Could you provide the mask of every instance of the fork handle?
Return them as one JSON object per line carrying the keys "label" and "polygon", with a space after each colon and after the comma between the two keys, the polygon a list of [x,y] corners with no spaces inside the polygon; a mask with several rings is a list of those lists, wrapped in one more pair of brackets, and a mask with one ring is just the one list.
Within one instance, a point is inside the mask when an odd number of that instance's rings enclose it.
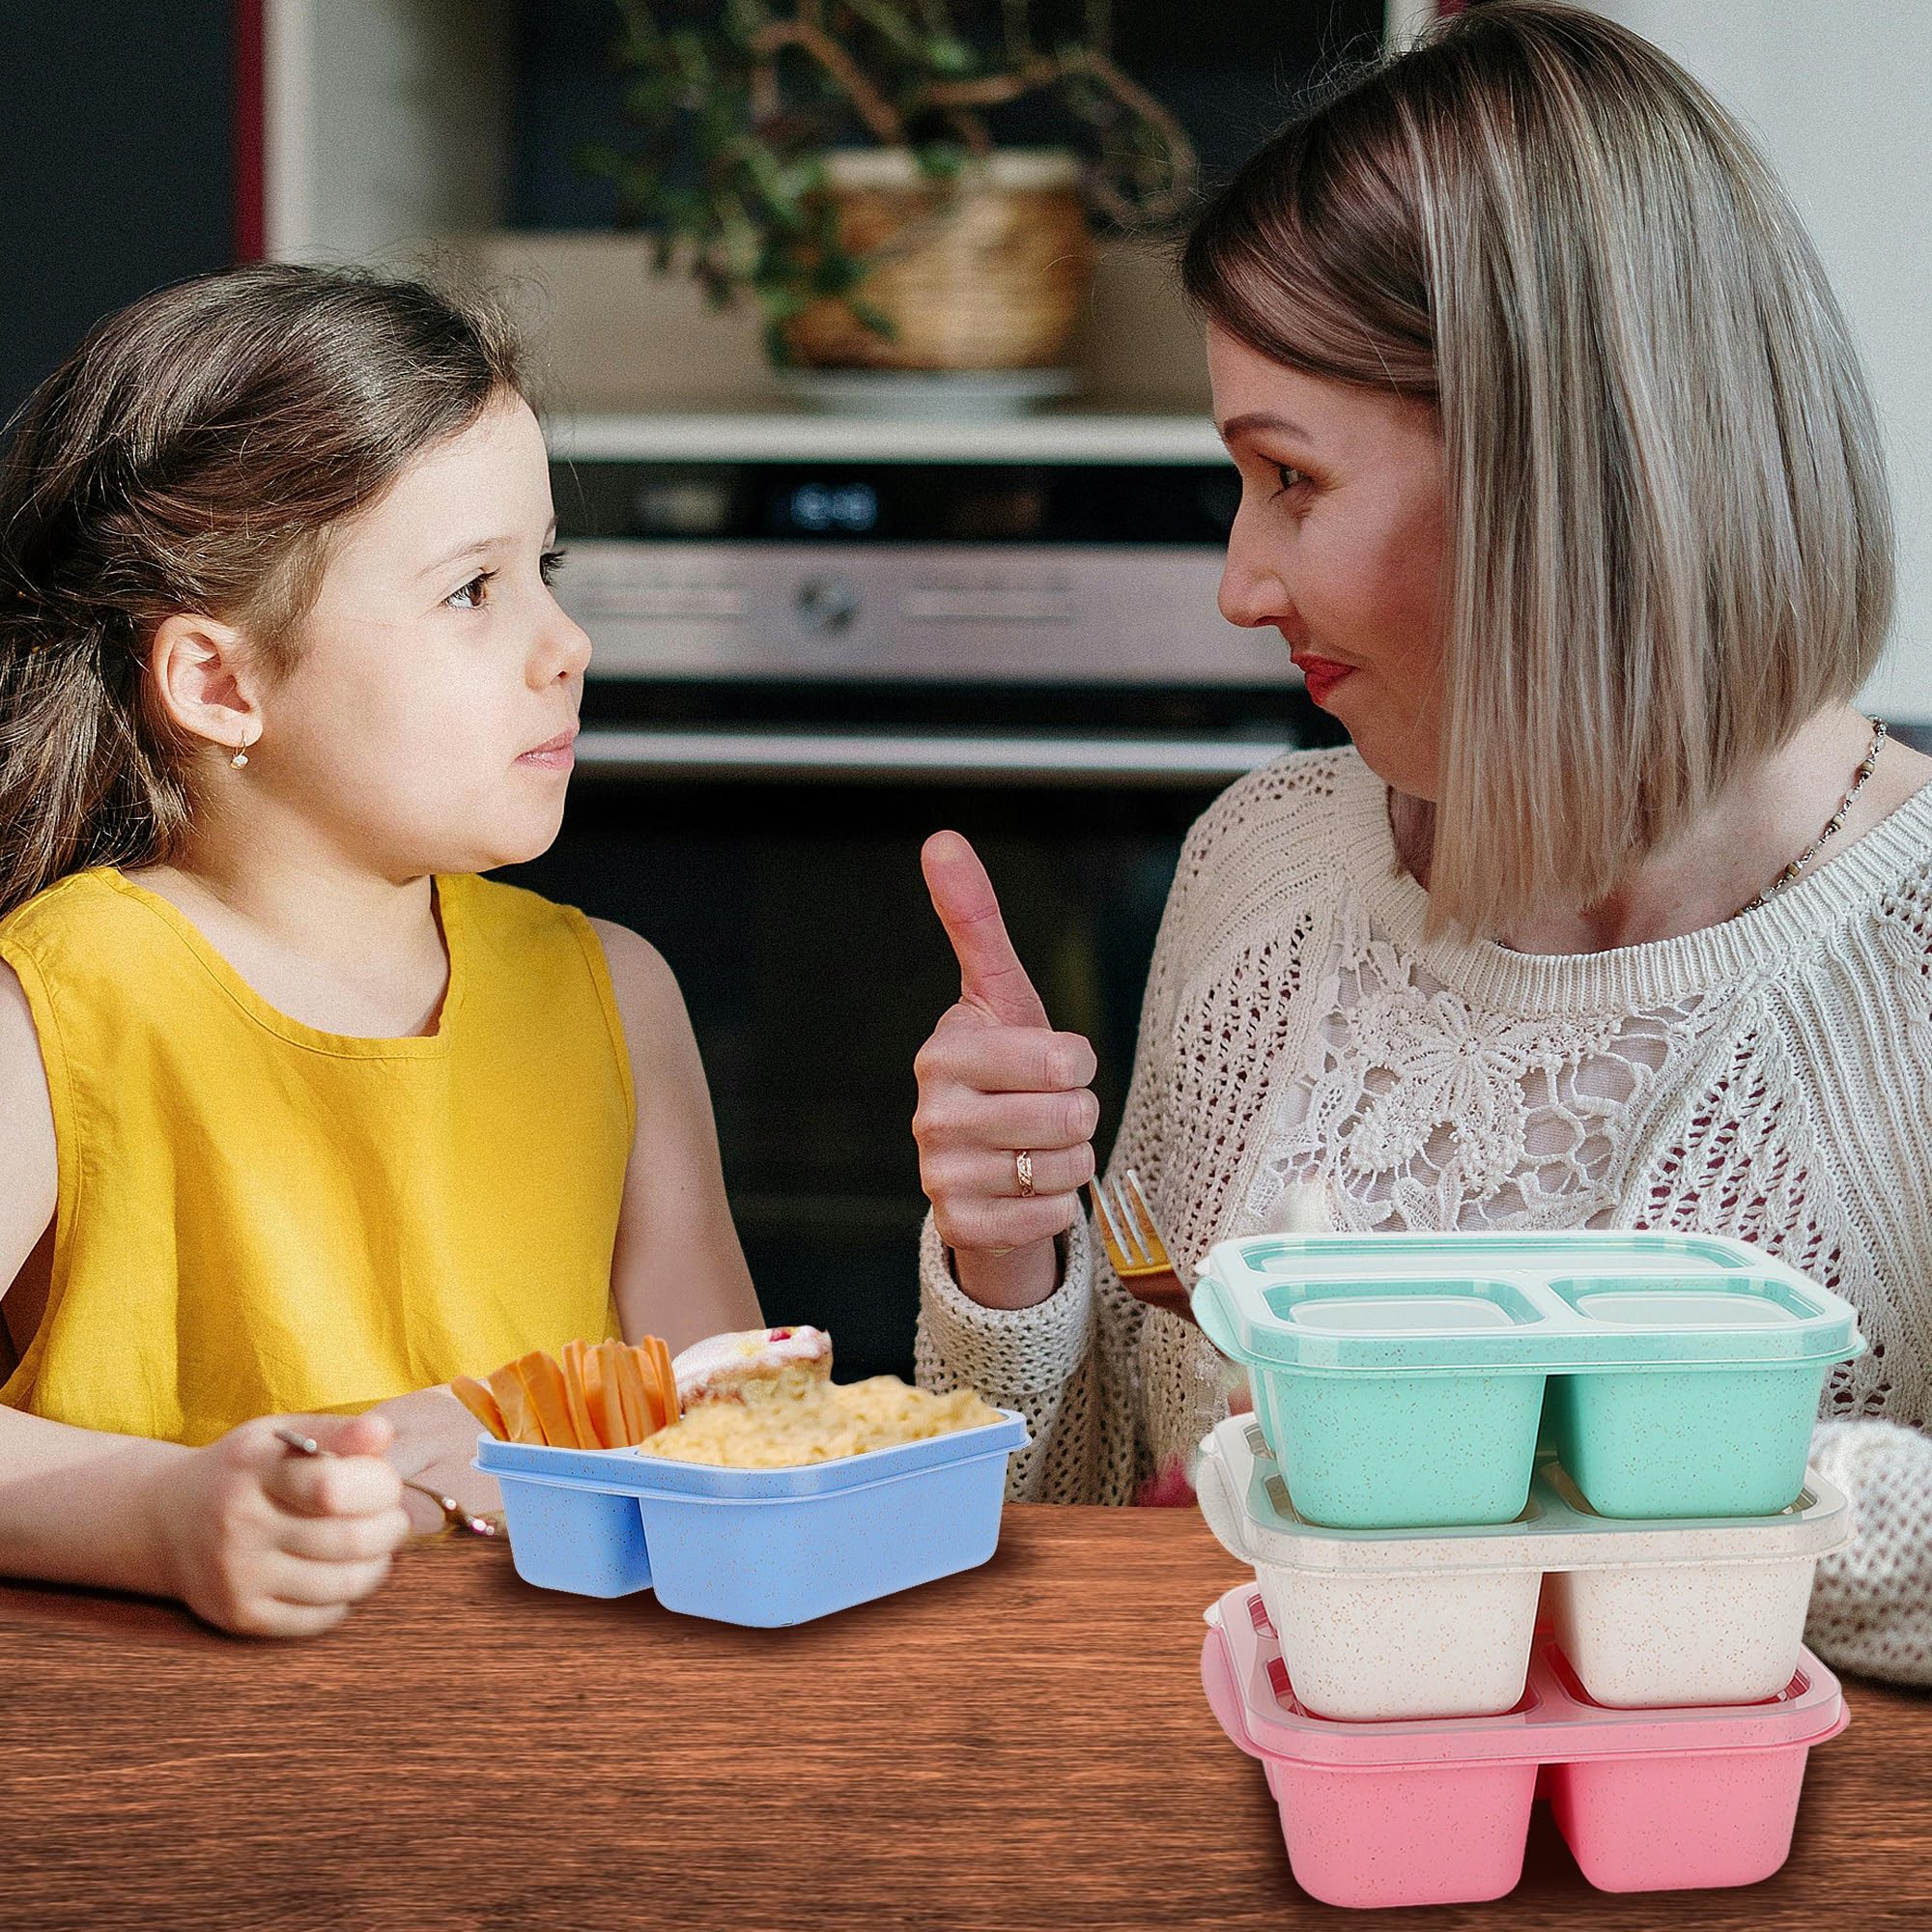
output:
{"label": "fork handle", "polygon": [[1196,1326],[1200,1325],[1192,1308],[1188,1292],[1173,1269],[1122,1278],[1122,1285],[1137,1300],[1183,1319]]}

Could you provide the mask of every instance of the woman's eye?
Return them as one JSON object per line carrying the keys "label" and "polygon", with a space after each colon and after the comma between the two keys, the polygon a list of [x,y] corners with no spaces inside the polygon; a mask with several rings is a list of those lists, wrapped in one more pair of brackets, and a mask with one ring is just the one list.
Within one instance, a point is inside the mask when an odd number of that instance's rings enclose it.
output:
{"label": "woman's eye", "polygon": [[1280,488],[1273,494],[1278,497],[1287,493],[1308,480],[1305,473],[1290,466],[1280,465],[1275,467],[1275,473],[1280,482]]}
{"label": "woman's eye", "polygon": [[548,584],[554,582],[555,572],[564,560],[568,553],[564,548],[544,552],[540,559],[540,572],[543,582]]}
{"label": "woman's eye", "polygon": [[[481,608],[482,589],[496,573],[487,571],[479,573],[448,597],[445,602],[455,608],[472,610]],[[465,602],[458,602],[463,599],[472,600]]]}

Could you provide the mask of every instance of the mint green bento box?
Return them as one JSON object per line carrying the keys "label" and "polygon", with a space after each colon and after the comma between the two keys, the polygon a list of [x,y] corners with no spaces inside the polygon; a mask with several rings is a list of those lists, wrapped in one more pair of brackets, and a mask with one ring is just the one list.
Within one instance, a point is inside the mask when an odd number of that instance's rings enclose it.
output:
{"label": "mint green bento box", "polygon": [[1306,1520],[1340,1528],[1420,1528],[1510,1522],[1524,1509],[1541,1432],[1589,1506],[1605,1517],[1680,1518],[1776,1515],[1803,1491],[1812,1425],[1828,1369],[1863,1350],[1850,1304],[1747,1242],[1717,1236],[1582,1231],[1571,1233],[1262,1236],[1220,1243],[1209,1252],[1191,1303],[1208,1340],[1249,1372],[1258,1421]]}

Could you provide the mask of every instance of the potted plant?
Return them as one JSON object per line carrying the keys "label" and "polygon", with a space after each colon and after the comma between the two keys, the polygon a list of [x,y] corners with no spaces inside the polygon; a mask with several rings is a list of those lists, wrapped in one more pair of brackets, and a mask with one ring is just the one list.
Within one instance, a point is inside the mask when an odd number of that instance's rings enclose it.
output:
{"label": "potted plant", "polygon": [[[780,371],[1032,373],[1035,394],[1071,385],[1063,362],[1094,258],[1090,212],[1127,232],[1160,226],[1189,204],[1198,173],[1193,148],[1174,116],[1118,68],[1110,53],[1110,0],[1087,0],[1081,37],[1037,38],[1031,0],[1001,0],[997,27],[972,23],[955,0],[729,0],[661,15],[641,0],[616,0],[623,26],[616,52],[634,145],[581,150],[580,164],[616,180],[619,221],[652,231],[655,270],[683,267],[720,306],[750,291],[761,306],[768,355]],[[1057,111],[1079,136],[1080,150],[1001,146],[988,119],[1027,99]]]}

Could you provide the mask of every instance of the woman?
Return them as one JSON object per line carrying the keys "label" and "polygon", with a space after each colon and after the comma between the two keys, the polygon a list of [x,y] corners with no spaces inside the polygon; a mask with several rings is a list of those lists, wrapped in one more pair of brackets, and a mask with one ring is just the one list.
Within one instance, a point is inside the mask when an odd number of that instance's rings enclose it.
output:
{"label": "woman", "polygon": [[[1787,200],[1734,123],[1682,70],[1632,34],[1569,7],[1502,0],[1367,74],[1269,141],[1203,214],[1184,254],[1183,283],[1205,319],[1217,418],[1244,480],[1220,598],[1231,621],[1276,628],[1352,747],[1290,756],[1234,786],[1188,838],[1158,940],[1115,1167],[1135,1167],[1179,1257],[1269,1226],[1311,1185],[1342,1229],[1640,1227],[1721,1230],[1775,1251],[1856,1303],[1870,1350],[1831,1378],[1815,1460],[1857,1502],[1861,1540],[1820,1581],[1813,1637],[1847,1665],[1932,1680],[1932,764],[1851,708],[1890,618],[1893,557],[1877,429],[1842,318]],[[1047,1028],[971,850],[946,834],[927,848],[928,880],[962,961],[962,995],[919,1058],[922,1177],[934,1208],[923,1258],[921,1376],[1025,1409],[1037,1439],[1014,1468],[1015,1494],[1117,1503],[1184,1458],[1228,1404],[1214,1353],[1185,1321],[1134,1300],[1095,1252],[1075,1193],[1093,1168],[1092,1053]]]}

